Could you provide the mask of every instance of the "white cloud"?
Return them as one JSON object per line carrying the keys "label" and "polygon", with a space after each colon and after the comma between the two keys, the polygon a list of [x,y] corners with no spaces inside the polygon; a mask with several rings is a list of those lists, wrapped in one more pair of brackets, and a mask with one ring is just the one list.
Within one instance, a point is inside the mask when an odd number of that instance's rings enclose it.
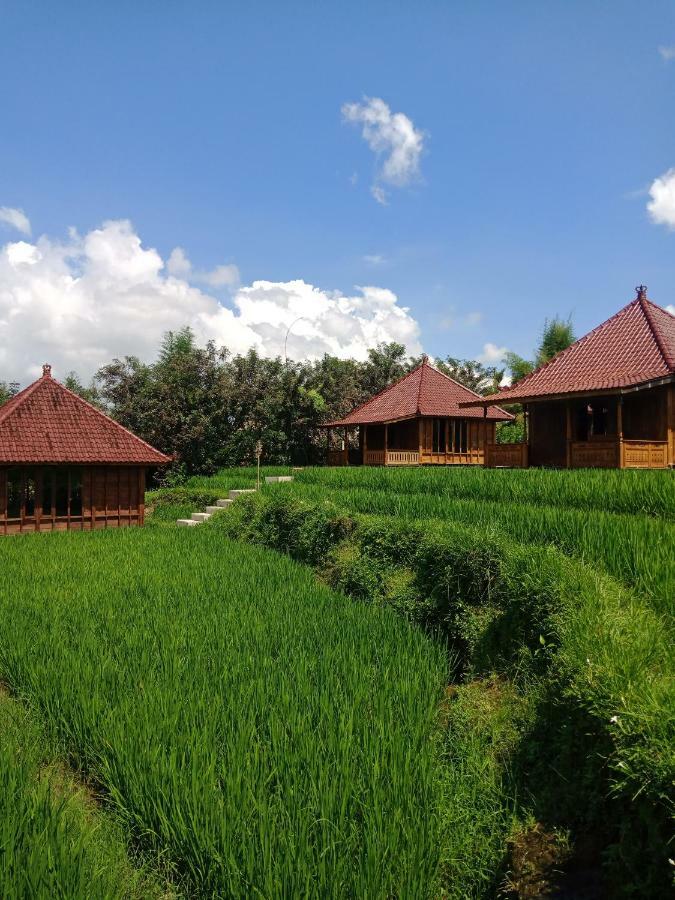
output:
{"label": "white cloud", "polygon": [[663,224],[675,230],[675,168],[671,168],[665,173],[653,181],[649,189],[650,200],[647,204],[647,209],[651,219],[656,224]]}
{"label": "white cloud", "polygon": [[385,184],[397,187],[404,187],[419,177],[420,160],[424,147],[425,133],[415,127],[411,119],[402,112],[393,113],[387,103],[380,98],[372,98],[364,97],[363,103],[345,103],[342,107],[343,121],[362,125],[362,136],[379,160],[375,183],[371,188],[371,193],[380,204],[387,204],[387,194],[381,184]]}
{"label": "white cloud", "polygon": [[671,315],[675,315],[675,305],[670,304],[665,306],[666,311],[668,311]]}
{"label": "white cloud", "polygon": [[666,46],[662,45],[658,47],[658,51],[662,58],[665,62],[669,62],[675,58],[675,45],[670,45]]}
{"label": "white cloud", "polygon": [[377,184],[372,185],[370,190],[371,194],[376,201],[381,205],[386,206],[388,205],[388,194],[382,186]]}
{"label": "white cloud", "polygon": [[195,270],[182,247],[176,247],[172,251],[166,264],[166,268],[169,274],[173,276],[186,279],[193,283],[207,284],[212,287],[234,286],[239,283],[239,271],[236,265],[232,264],[220,265],[210,271]]}
{"label": "white cloud", "polygon": [[363,261],[367,264],[373,266],[379,266],[385,264],[387,261],[385,256],[381,254],[367,254],[363,256]]}
{"label": "white cloud", "polygon": [[478,356],[478,360],[484,364],[493,365],[497,365],[502,362],[508,349],[507,347],[500,347],[493,343],[489,342],[484,344],[482,353]]}
{"label": "white cloud", "polygon": [[[400,341],[413,353],[420,353],[418,324],[389,289],[370,286],[359,287],[349,296],[320,289],[301,280],[285,282],[256,281],[235,290],[228,305],[191,283],[195,275],[184,251],[177,247],[165,263],[158,251],[144,247],[129,221],[110,221],[80,237],[73,229],[63,243],[44,236],[35,242],[17,241],[0,246],[0,379],[26,382],[40,373],[43,361],[52,363],[57,378],[74,368],[84,379],[115,356],[135,355],[148,362],[155,357],[163,332],[191,325],[200,343],[210,339],[236,353],[254,347],[266,357],[282,353],[287,327],[299,317],[288,338],[288,356],[295,359],[318,358],[324,353],[365,359],[368,348],[380,341]],[[218,267],[207,274],[216,285],[231,285],[235,267]]]}
{"label": "white cloud", "polygon": [[31,235],[31,225],[29,219],[21,209],[2,206],[0,209],[0,223],[5,225],[27,236]]}

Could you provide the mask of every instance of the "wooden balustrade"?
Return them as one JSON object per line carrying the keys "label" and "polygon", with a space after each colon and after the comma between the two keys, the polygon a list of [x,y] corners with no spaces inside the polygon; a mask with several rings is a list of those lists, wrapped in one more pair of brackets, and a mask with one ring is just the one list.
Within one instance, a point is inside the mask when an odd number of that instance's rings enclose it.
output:
{"label": "wooden balustrade", "polygon": [[622,440],[621,452],[623,468],[668,468],[668,441],[663,441]]}
{"label": "wooden balustrade", "polygon": [[419,465],[419,455],[418,451],[406,450],[386,450],[386,465]]}
{"label": "wooden balustrade", "polygon": [[348,465],[348,451],[346,447],[345,449],[329,449],[327,455],[327,466],[344,466]]}
{"label": "wooden balustrade", "polygon": [[385,450],[373,450],[367,449],[364,453],[364,465],[385,465]]}
{"label": "wooden balustrade", "polygon": [[486,444],[486,454],[485,463],[486,467],[528,468],[528,445],[523,442],[521,443],[490,443]]}

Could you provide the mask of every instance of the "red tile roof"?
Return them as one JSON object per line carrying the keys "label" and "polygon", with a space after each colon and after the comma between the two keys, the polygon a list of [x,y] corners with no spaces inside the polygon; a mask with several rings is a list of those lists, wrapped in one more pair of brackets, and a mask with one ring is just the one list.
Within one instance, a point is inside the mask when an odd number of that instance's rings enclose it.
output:
{"label": "red tile roof", "polygon": [[45,366],[43,376],[0,407],[0,464],[115,464],[162,465],[171,461],[169,457],[158,451],[52,378],[49,367]]}
{"label": "red tile roof", "polygon": [[[459,402],[480,398],[477,394],[430,365],[425,357],[422,364],[401,379],[358,407],[341,420],[325,424],[335,426],[381,423],[421,416],[442,417],[483,418],[483,411],[476,409],[460,409]],[[513,419],[511,415],[498,407],[490,406],[486,418],[493,421]]]}
{"label": "red tile roof", "polygon": [[675,375],[675,316],[648,300],[645,288],[640,288],[637,297],[609,319],[515,384],[481,400],[504,403],[525,401],[554,395],[577,394],[628,388]]}

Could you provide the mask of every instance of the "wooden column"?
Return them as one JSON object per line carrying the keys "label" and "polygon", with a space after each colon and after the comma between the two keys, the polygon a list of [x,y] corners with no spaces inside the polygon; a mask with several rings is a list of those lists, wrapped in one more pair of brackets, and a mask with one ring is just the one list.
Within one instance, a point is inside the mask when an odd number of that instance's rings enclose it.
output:
{"label": "wooden column", "polygon": [[567,399],[566,404],[566,467],[571,469],[571,457],[572,435],[572,418],[571,401]]}
{"label": "wooden column", "polygon": [[349,462],[349,450],[348,433],[348,429],[346,425],[344,428],[343,455],[343,463],[346,467]]}
{"label": "wooden column", "polygon": [[619,395],[617,402],[617,416],[616,420],[618,445],[617,462],[620,469],[624,467],[623,429],[623,395]]}
{"label": "wooden column", "polygon": [[362,464],[364,465],[366,464],[367,448],[367,425],[361,425],[362,443]]}
{"label": "wooden column", "polygon": [[423,419],[420,417],[418,420],[418,460],[420,465],[422,463],[423,447],[424,438],[423,425]]}
{"label": "wooden column", "polygon": [[388,425],[389,424],[385,423],[384,428],[384,465],[387,465],[388,437]]}
{"label": "wooden column", "polygon": [[666,437],[668,444],[668,465],[675,468],[675,384],[670,384],[667,389],[666,408],[667,412],[666,425],[667,423]]}

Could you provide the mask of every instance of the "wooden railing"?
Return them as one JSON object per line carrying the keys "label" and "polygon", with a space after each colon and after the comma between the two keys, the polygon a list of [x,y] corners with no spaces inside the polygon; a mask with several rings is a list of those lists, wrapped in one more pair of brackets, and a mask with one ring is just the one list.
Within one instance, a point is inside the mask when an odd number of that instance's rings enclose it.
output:
{"label": "wooden railing", "polygon": [[385,450],[370,450],[366,449],[364,453],[364,465],[385,465]]}
{"label": "wooden railing", "polygon": [[651,441],[629,440],[623,439],[621,448],[622,460],[622,467],[629,468],[668,468],[668,441]]}
{"label": "wooden railing", "polygon": [[488,443],[486,446],[485,467],[528,468],[528,445],[525,443]]}
{"label": "wooden railing", "polygon": [[348,452],[346,448],[344,449],[329,449],[327,455],[327,466],[344,466],[348,465]]}
{"label": "wooden railing", "polygon": [[614,468],[619,467],[619,440],[597,440],[593,441],[572,441],[570,445],[570,468],[586,467],[603,468]]}
{"label": "wooden railing", "polygon": [[419,465],[419,455],[418,451],[404,450],[386,450],[386,465]]}

